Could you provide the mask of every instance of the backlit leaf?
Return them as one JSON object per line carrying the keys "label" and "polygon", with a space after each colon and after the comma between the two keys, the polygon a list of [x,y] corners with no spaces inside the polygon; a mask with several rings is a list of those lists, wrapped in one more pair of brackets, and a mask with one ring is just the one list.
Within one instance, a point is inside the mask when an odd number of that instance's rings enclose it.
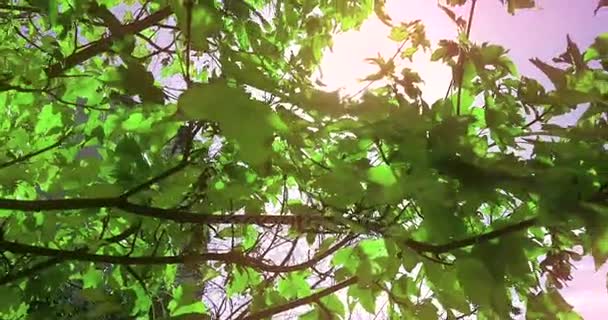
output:
{"label": "backlit leaf", "polygon": [[389,165],[383,164],[378,166],[370,168],[368,171],[368,176],[370,181],[386,186],[390,186],[396,183],[397,179],[393,172],[392,168]]}

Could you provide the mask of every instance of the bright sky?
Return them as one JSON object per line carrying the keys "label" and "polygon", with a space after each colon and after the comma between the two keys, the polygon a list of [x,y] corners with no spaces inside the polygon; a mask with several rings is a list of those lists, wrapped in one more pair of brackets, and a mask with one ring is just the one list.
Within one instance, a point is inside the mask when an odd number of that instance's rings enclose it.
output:
{"label": "bright sky", "polygon": [[[567,33],[577,43],[582,50],[589,46],[597,35],[608,30],[608,9],[598,12],[597,16],[592,16],[598,0],[535,0],[539,5],[539,9],[518,11],[514,16],[510,16],[498,0],[479,0],[477,6],[470,38],[477,43],[486,41],[501,45],[510,50],[510,56],[519,68],[520,74],[536,78],[549,87],[548,80],[527,59],[535,57],[548,61],[565,50]],[[386,58],[392,56],[399,45],[388,39],[389,28],[376,19],[370,19],[358,30],[339,35],[334,38],[333,52],[326,53],[322,66],[323,76],[322,80],[327,86],[328,91],[343,88],[346,94],[356,92],[365,85],[357,80],[376,71],[375,67],[366,63],[363,59],[375,56],[379,53]],[[608,270],[606,266],[595,273],[591,257],[585,257],[578,265],[574,273],[574,279],[562,293],[584,319],[604,319],[608,312],[608,296],[606,292],[606,274]],[[426,24],[427,36],[434,47],[440,39],[454,39],[456,33],[453,22],[436,6],[437,2],[430,0],[389,0],[386,9],[394,22],[407,21],[420,19]],[[442,64],[429,62],[430,53],[418,55],[410,67],[419,72],[426,84],[423,90],[424,98],[432,102],[444,95],[450,81],[450,70]],[[457,8],[456,12],[466,16],[469,6]],[[572,123],[574,116],[561,119],[562,124]]]}

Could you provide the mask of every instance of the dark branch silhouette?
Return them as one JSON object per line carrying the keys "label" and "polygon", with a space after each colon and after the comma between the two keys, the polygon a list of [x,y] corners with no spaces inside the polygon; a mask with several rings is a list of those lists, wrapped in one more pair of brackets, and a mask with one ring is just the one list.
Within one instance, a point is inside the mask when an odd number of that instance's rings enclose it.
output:
{"label": "dark branch silhouette", "polygon": [[67,138],[71,136],[71,133],[68,133],[60,138],[59,140],[52,144],[46,147],[36,151],[27,154],[10,161],[0,164],[0,170],[28,160],[32,158],[45,152],[55,148],[61,145]]}
{"label": "dark branch silhouette", "polygon": [[83,50],[77,52],[67,57],[62,61],[52,65],[46,70],[47,75],[50,79],[59,76],[65,71],[70,69],[102,53],[109,51],[114,40],[115,40],[125,35],[135,34],[156,24],[169,17],[172,13],[170,7],[165,7],[141,20],[136,21],[132,23],[124,25],[115,33],[113,32],[111,36],[95,41],[86,46]]}
{"label": "dark branch silhouette", "polygon": [[27,13],[42,13],[42,11],[40,8],[34,7],[23,6],[15,5],[4,4],[0,4],[0,10],[15,11],[17,11]]}
{"label": "dark branch silhouette", "polygon": [[335,285],[322,290],[318,292],[303,298],[295,300],[291,302],[266,309],[256,313],[244,317],[243,320],[258,320],[267,318],[279,313],[280,313],[305,305],[313,303],[324,297],[334,293],[338,291],[356,283],[358,279],[357,277],[352,277],[348,279],[338,283]]}
{"label": "dark branch silhouette", "polygon": [[439,245],[428,244],[410,239],[404,242],[408,247],[418,252],[425,252],[438,254],[445,253],[462,248],[477,244],[481,244],[500,237],[525,230],[533,226],[538,222],[538,218],[531,218],[512,225],[507,226],[496,230],[479,235]]}
{"label": "dark branch silhouette", "polygon": [[[206,224],[249,224],[266,225],[270,224],[291,225],[297,224],[301,225],[306,222],[316,225],[335,224],[332,220],[321,215],[255,215],[251,214],[239,215],[221,215],[191,212],[180,210],[158,208],[130,203],[120,196],[116,198],[87,198],[40,200],[24,200],[0,199],[0,209],[16,210],[30,212],[37,212],[59,210],[91,209],[100,208],[115,208],[137,215],[183,223]],[[537,218],[532,218],[515,224],[476,236],[443,244],[430,244],[418,241],[412,239],[405,241],[405,245],[418,252],[443,253],[480,243],[512,233],[524,230],[536,224]]]}
{"label": "dark branch silhouette", "polygon": [[[2,240],[0,243],[0,251],[5,251],[17,254],[51,257],[51,260],[42,263],[31,268],[36,270],[26,270],[11,276],[5,276],[5,278],[11,277],[9,282],[22,277],[51,266],[57,263],[68,260],[85,262],[106,263],[121,265],[152,265],[175,264],[197,264],[209,261],[216,261],[249,267],[266,272],[279,273],[290,272],[304,269],[310,267],[331,254],[334,250],[330,250],[309,261],[300,264],[289,266],[267,264],[260,260],[242,254],[236,251],[232,251],[219,253],[213,252],[207,252],[199,254],[189,254],[169,256],[141,256],[137,257],[129,256],[119,256],[87,253],[85,248],[74,250],[62,250],[24,244]],[[16,275],[20,275],[16,279]]]}
{"label": "dark branch silhouette", "polygon": [[[45,261],[37,263],[30,267],[13,273],[9,273],[0,279],[0,285],[2,285],[13,282],[20,279],[34,276],[38,274],[42,271],[50,268],[55,266],[60,263],[65,261],[69,259],[67,259],[60,257],[53,257]],[[119,242],[126,239],[135,233],[140,230],[141,224],[135,224],[122,232],[114,236],[104,239],[105,244],[109,244]],[[82,248],[77,251],[86,252],[87,248]]]}

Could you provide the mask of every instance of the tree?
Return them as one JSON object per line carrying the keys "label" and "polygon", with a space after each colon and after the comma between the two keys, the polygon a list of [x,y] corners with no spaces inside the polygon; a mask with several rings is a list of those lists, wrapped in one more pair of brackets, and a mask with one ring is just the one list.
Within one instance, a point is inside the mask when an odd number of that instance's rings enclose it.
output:
{"label": "tree", "polygon": [[[303,319],[341,319],[356,306],[374,314],[385,300],[389,319],[453,319],[474,314],[479,319],[508,319],[525,311],[527,319],[578,317],[557,291],[570,278],[571,261],[591,253],[598,268],[608,259],[608,157],[607,152],[608,34],[599,35],[594,44],[583,52],[568,38],[565,52],[550,63],[534,59],[533,63],[550,78],[556,88],[548,91],[536,80],[519,76],[504,47],[468,41],[477,1],[449,0],[441,8],[453,19],[461,37],[431,45],[420,21],[396,24],[379,1],[254,0],[24,1],[1,3],[2,71],[0,75],[2,158],[0,165],[0,210],[1,230],[0,312],[3,319],[44,318],[166,319],[170,318],[259,319],[294,310]],[[370,59],[380,70],[364,80],[382,85],[350,99],[319,89],[310,78],[335,32],[358,27],[372,13],[392,28],[391,37],[402,45],[393,57]],[[396,62],[423,50],[433,50],[432,59],[450,65],[454,76],[448,96],[431,104],[421,98],[421,79],[413,69],[397,69]],[[574,127],[559,127],[549,121],[582,105],[588,107]],[[534,1],[503,0],[509,12],[534,6]],[[470,5],[470,16],[458,17],[450,8],[461,5]]]}

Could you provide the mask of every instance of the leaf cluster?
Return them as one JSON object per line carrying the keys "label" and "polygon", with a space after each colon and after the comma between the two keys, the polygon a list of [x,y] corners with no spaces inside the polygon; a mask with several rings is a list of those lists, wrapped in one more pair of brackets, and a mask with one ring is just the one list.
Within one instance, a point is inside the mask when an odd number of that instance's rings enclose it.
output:
{"label": "leaf cluster", "polygon": [[[382,308],[389,319],[458,319],[474,314],[479,319],[510,319],[526,311],[526,318],[579,319],[558,292],[571,278],[571,263],[590,253],[598,269],[608,258],[608,121],[608,34],[601,34],[589,48],[582,49],[568,36],[564,52],[552,61],[530,60],[554,85],[547,89],[537,80],[520,76],[505,47],[489,43],[474,43],[468,39],[476,1],[450,0],[440,7],[455,24],[461,36],[434,44],[427,39],[422,21],[394,23],[381,0],[229,0],[27,1],[0,5],[0,109],[0,228],[0,316],[4,319],[82,318],[87,319],[184,319],[198,315],[204,319],[265,319],[297,308],[301,319],[344,319],[354,312],[376,313]],[[390,38],[400,44],[394,56],[367,59],[379,69],[362,80],[367,83],[359,96],[345,98],[316,86],[311,79],[335,33],[355,28],[373,13],[391,29]],[[451,67],[452,86],[445,98],[431,103],[422,98],[424,82],[411,64],[421,51],[431,51],[431,59]],[[582,116],[570,127],[557,126],[553,119],[583,107]],[[534,6],[534,0],[503,0],[509,12]],[[457,5],[471,5],[470,17],[459,17],[451,9]]]}

